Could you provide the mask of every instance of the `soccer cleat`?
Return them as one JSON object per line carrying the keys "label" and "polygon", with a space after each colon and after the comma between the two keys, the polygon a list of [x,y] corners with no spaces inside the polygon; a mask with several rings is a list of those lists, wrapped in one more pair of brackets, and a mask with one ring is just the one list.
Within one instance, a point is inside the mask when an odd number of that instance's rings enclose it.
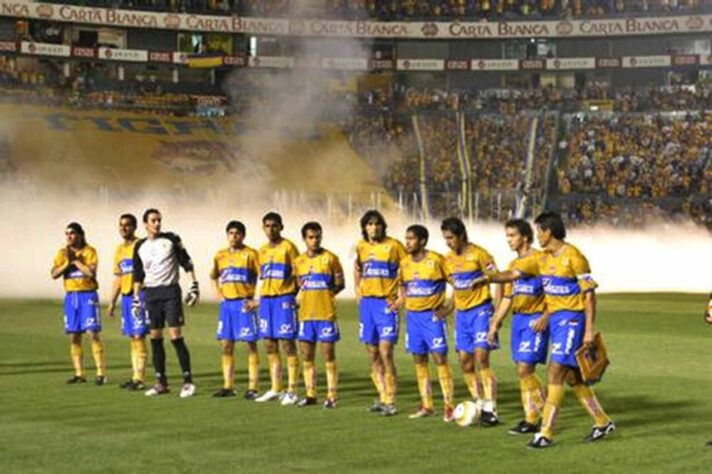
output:
{"label": "soccer cleat", "polygon": [[213,394],[213,397],[218,398],[235,397],[236,394],[234,390],[230,389],[223,388]]}
{"label": "soccer cleat", "polygon": [[254,401],[260,403],[274,400],[279,398],[283,395],[282,394],[281,392],[277,392],[270,390],[269,390],[260,396],[255,398]]}
{"label": "soccer cleat", "polygon": [[538,427],[535,425],[522,420],[519,424],[509,429],[508,434],[517,435],[535,433],[538,431]]}
{"label": "soccer cleat", "polygon": [[85,383],[87,379],[81,376],[77,376],[75,375],[66,381],[67,384],[70,384]]}
{"label": "soccer cleat", "polygon": [[256,390],[248,390],[244,392],[243,397],[244,399],[249,400],[255,400],[258,396],[258,394]]}
{"label": "soccer cleat", "polygon": [[102,375],[103,376],[97,376],[95,380],[95,384],[96,386],[100,386],[105,385],[108,381],[107,377]]}
{"label": "soccer cleat", "polygon": [[286,392],[279,403],[283,406],[293,405],[297,404],[298,400],[298,399],[297,395],[293,393],[287,392],[287,394]]}
{"label": "soccer cleat", "polygon": [[303,407],[315,405],[317,404],[317,399],[314,397],[305,397],[297,403],[295,404],[299,407]]}
{"label": "soccer cleat", "polygon": [[119,388],[126,389],[130,389],[134,382],[134,381],[130,379],[125,381],[119,385]]}
{"label": "soccer cleat", "polygon": [[374,404],[369,407],[368,407],[367,411],[371,412],[372,413],[379,413],[383,412],[383,411],[385,404],[377,400]]}
{"label": "soccer cleat", "polygon": [[443,420],[446,422],[451,422],[455,421],[454,411],[454,407],[450,405],[446,406],[444,411]]}
{"label": "soccer cleat", "polygon": [[327,398],[324,403],[323,407],[326,409],[332,409],[336,408],[337,402],[337,400],[333,398]]}
{"label": "soccer cleat", "polygon": [[128,390],[133,391],[141,391],[145,390],[145,383],[142,381],[134,381],[130,387],[128,387]]}
{"label": "soccer cleat", "polygon": [[486,427],[492,427],[497,426],[500,422],[497,416],[494,412],[482,411],[481,416],[481,424]]}
{"label": "soccer cleat", "polygon": [[553,444],[553,440],[545,437],[539,433],[536,433],[532,439],[527,445],[527,448],[532,449],[542,449],[551,447]]}
{"label": "soccer cleat", "polygon": [[190,383],[184,383],[181,389],[180,396],[180,398],[186,398],[191,397],[195,394],[196,390],[196,388],[194,384]]}
{"label": "soccer cleat", "polygon": [[382,406],[381,414],[384,416],[394,416],[398,413],[397,408],[395,404],[386,404]]}
{"label": "soccer cleat", "polygon": [[157,396],[169,393],[170,389],[166,385],[159,383],[157,383],[151,388],[145,392],[145,396],[154,397],[152,396]]}
{"label": "soccer cleat", "polygon": [[584,442],[593,442],[597,441],[614,432],[616,428],[612,421],[603,427],[598,427],[594,426],[592,430],[590,435],[583,439]]}
{"label": "soccer cleat", "polygon": [[409,419],[417,419],[427,417],[433,415],[434,413],[433,409],[429,409],[424,407],[421,405],[417,411],[413,413],[408,416]]}

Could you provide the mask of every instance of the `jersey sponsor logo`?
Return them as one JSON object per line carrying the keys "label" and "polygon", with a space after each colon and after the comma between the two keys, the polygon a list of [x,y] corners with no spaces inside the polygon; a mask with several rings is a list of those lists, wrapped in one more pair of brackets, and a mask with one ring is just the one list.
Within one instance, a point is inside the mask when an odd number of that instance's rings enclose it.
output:
{"label": "jersey sponsor logo", "polygon": [[566,279],[551,277],[542,277],[542,283],[545,293],[552,296],[571,296],[579,293],[580,289],[576,281],[570,281],[570,279]]}
{"label": "jersey sponsor logo", "polygon": [[306,277],[303,281],[301,288],[305,290],[328,290],[330,287],[329,282],[322,280],[312,280]]}
{"label": "jersey sponsor logo", "polygon": [[128,274],[133,272],[133,260],[131,259],[124,259],[120,261],[118,265],[119,269],[119,273],[123,275]]}

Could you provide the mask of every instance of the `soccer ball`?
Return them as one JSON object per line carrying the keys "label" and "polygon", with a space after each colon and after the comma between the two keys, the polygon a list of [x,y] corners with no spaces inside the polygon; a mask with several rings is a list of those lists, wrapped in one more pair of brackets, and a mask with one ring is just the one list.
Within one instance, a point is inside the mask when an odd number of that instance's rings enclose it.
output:
{"label": "soccer ball", "polygon": [[481,409],[479,405],[471,401],[465,401],[456,406],[454,413],[455,422],[462,427],[468,427],[474,425],[479,421],[481,413]]}

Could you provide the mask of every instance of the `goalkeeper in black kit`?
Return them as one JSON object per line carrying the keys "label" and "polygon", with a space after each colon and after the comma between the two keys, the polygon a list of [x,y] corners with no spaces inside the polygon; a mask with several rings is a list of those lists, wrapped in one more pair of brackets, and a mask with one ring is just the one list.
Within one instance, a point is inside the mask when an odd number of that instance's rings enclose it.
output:
{"label": "goalkeeper in black kit", "polygon": [[[152,388],[145,392],[146,396],[155,396],[169,393],[166,371],[166,357],[163,341],[163,329],[167,324],[172,344],[175,349],[183,374],[184,383],[180,393],[181,399],[193,396],[196,389],[192,380],[190,354],[182,336],[181,327],[185,324],[179,282],[179,265],[190,276],[192,283],[184,302],[190,306],[197,304],[199,297],[198,283],[195,276],[193,264],[179,237],[175,234],[161,232],[161,213],[155,209],[149,209],[144,212],[143,216],[147,237],[138,241],[134,247],[133,262],[134,294],[139,296],[141,289],[145,291],[146,314],[149,322],[153,363],[158,381]],[[141,302],[135,295],[132,310],[136,315],[140,315]]]}

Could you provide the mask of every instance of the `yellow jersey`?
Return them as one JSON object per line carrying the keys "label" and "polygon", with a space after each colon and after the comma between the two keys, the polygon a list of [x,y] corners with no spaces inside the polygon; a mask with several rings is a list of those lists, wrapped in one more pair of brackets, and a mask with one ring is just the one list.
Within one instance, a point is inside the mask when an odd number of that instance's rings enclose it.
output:
{"label": "yellow jersey", "polygon": [[138,239],[136,239],[130,243],[123,243],[118,246],[115,252],[113,270],[114,275],[120,277],[121,287],[121,293],[124,295],[131,295],[133,292],[133,255],[135,245]]}
{"label": "yellow jersey", "polygon": [[[65,271],[63,275],[64,283],[64,287],[67,292],[90,291],[98,289],[98,284],[95,278],[86,276],[75,265],[70,265]],[[87,243],[82,249],[75,251],[76,258],[85,265],[90,266],[94,266],[98,265],[98,258],[96,250]],[[68,256],[65,248],[61,248],[57,253],[53,262],[54,267],[65,265],[68,261]]]}
{"label": "yellow jersey", "polygon": [[344,275],[342,266],[337,256],[326,249],[322,249],[318,255],[311,257],[305,253],[298,256],[295,262],[295,272],[298,280],[299,288],[298,301],[299,305],[298,316],[300,321],[316,320],[325,321],[332,321],[336,320],[335,290],[344,287]]}
{"label": "yellow jersey", "polygon": [[262,246],[259,250],[260,280],[262,281],[260,295],[270,297],[296,293],[297,289],[293,266],[296,259],[299,254],[297,247],[291,241],[283,238],[276,246],[269,243]]}
{"label": "yellow jersey", "polygon": [[405,289],[406,299],[405,306],[408,311],[419,311],[434,310],[442,306],[445,301],[446,280],[445,261],[444,256],[432,251],[427,251],[425,257],[418,261],[414,260],[411,255],[407,255],[400,263],[400,278]]}
{"label": "yellow jersey", "polygon": [[545,295],[546,309],[552,314],[561,311],[584,311],[584,293],[595,289],[598,285],[591,276],[591,272],[588,261],[582,253],[574,246],[566,243],[558,255],[548,250],[541,252],[537,259],[523,259],[519,261],[515,261],[514,268],[525,275],[540,275]]}
{"label": "yellow jersey", "polygon": [[496,266],[493,258],[489,252],[480,246],[470,243],[460,254],[450,251],[445,258],[445,266],[447,278],[453,288],[455,307],[458,311],[463,311],[478,306],[491,300],[491,295],[489,285],[480,285],[475,288],[472,287],[475,280],[482,277],[487,272],[496,272]]}
{"label": "yellow jersey", "polygon": [[372,243],[362,239],[357,245],[356,252],[356,270],[361,276],[359,288],[362,297],[368,297],[396,299],[398,291],[398,271],[401,260],[405,258],[407,254],[404,245],[397,240],[386,236],[382,242]]}
{"label": "yellow jersey", "polygon": [[[545,308],[545,297],[541,278],[535,274],[530,275],[524,275],[515,281],[504,284],[503,297],[508,298],[512,300],[511,309],[513,313],[524,314],[529,314],[542,313]],[[516,258],[510,264],[508,268],[510,271],[516,269],[518,264],[524,266],[528,265],[526,263],[522,264],[521,261],[526,260],[530,260],[530,265],[538,267],[538,262],[542,257],[544,252],[533,248],[527,255]]]}
{"label": "yellow jersey", "polygon": [[260,270],[258,262],[258,252],[249,247],[245,246],[234,251],[229,248],[219,250],[214,256],[212,268],[210,274],[210,278],[218,281],[221,295],[226,299],[237,299],[250,298],[254,297],[257,280],[259,276]]}

